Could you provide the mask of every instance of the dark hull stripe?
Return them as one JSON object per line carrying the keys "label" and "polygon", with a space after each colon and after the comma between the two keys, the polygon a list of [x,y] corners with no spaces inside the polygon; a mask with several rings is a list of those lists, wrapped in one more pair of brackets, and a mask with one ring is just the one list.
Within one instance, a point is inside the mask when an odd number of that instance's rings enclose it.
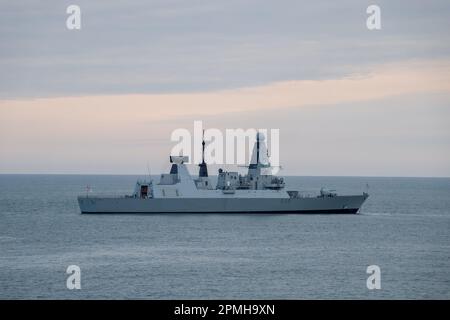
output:
{"label": "dark hull stripe", "polygon": [[313,210],[303,210],[281,211],[216,211],[194,212],[167,212],[169,211],[161,212],[92,212],[84,211],[81,213],[88,214],[353,214],[357,213],[359,209],[355,208],[356,209],[335,209]]}

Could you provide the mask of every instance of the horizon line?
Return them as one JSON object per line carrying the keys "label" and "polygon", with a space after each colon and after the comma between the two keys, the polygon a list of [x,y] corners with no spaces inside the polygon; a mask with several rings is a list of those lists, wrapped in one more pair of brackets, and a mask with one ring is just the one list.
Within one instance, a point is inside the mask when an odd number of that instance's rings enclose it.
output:
{"label": "horizon line", "polygon": [[[19,176],[25,176],[29,175],[40,176],[100,176],[158,176],[164,172],[148,175],[150,174],[124,173],[1,173],[0,171],[0,176],[14,175]],[[449,179],[450,176],[398,176],[376,175],[280,175],[286,177],[338,177],[361,178],[419,178],[444,179]],[[217,174],[210,174],[209,176],[217,177]]]}

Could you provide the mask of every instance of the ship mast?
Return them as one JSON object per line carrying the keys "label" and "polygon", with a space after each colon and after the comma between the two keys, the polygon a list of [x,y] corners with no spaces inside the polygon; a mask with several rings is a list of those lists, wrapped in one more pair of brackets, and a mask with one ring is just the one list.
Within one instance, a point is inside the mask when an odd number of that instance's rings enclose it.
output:
{"label": "ship mast", "polygon": [[256,139],[256,150],[254,150],[256,153],[256,163],[250,163],[248,167],[249,169],[248,174],[251,176],[255,177],[259,176],[261,171],[261,167],[265,167],[260,163],[260,134],[261,133],[257,132]]}
{"label": "ship mast", "polygon": [[202,142],[202,161],[199,165],[199,177],[208,177],[208,174],[207,165],[205,162],[205,144],[204,135],[204,131],[203,129]]}
{"label": "ship mast", "polygon": [[260,135],[258,131],[257,136],[257,164],[259,164],[259,160],[260,146]]}

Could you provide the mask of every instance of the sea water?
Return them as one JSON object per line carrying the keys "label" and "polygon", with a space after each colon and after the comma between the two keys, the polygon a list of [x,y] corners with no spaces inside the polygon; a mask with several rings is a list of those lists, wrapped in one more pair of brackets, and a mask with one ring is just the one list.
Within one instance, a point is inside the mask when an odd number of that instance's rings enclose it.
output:
{"label": "sea water", "polygon": [[[95,194],[131,194],[138,176],[28,175],[0,175],[0,299],[100,299],[142,298],[147,299],[335,299],[450,299],[450,178],[294,177],[286,177],[288,188],[317,193],[323,186],[343,194],[362,193],[368,183],[370,196],[358,215],[238,214],[137,214],[81,215],[75,198],[89,185]],[[81,290],[68,290],[66,268],[71,265],[79,266]],[[369,290],[367,286],[367,266],[379,265],[381,290]]]}

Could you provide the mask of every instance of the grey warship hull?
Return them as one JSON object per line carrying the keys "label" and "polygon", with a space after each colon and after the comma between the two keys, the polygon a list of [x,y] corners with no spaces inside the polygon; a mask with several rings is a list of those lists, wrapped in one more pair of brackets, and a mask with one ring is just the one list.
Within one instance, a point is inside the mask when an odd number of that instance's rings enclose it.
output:
{"label": "grey warship hull", "polygon": [[235,213],[267,213],[286,214],[290,213],[301,214],[317,213],[318,214],[354,214],[358,212],[361,206],[368,196],[364,195],[356,195],[346,196],[325,197],[293,198],[212,198],[208,199],[202,198],[182,198],[178,199],[174,198],[169,199],[153,198],[141,199],[143,198],[129,198],[125,197],[121,198],[91,197],[84,196],[78,198],[79,205],[82,213],[138,213],[142,214],[147,213],[153,214],[162,213]]}

